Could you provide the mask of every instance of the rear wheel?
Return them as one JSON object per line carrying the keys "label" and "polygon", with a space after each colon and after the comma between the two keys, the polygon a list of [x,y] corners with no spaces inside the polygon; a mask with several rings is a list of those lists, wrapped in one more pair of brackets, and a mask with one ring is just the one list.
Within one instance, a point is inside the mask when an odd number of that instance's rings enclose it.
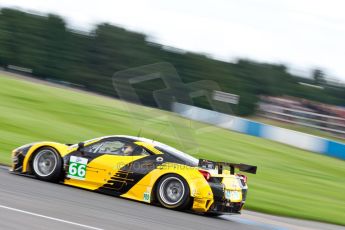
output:
{"label": "rear wheel", "polygon": [[48,147],[44,147],[39,150],[35,155],[32,162],[32,167],[34,175],[38,178],[42,180],[49,181],[57,181],[60,177],[62,166],[62,160],[60,156],[55,149]]}
{"label": "rear wheel", "polygon": [[157,186],[156,195],[157,199],[161,205],[167,208],[171,209],[182,210],[187,208],[190,202],[190,192],[189,187],[185,180],[180,176],[173,174],[169,174],[162,177]]}

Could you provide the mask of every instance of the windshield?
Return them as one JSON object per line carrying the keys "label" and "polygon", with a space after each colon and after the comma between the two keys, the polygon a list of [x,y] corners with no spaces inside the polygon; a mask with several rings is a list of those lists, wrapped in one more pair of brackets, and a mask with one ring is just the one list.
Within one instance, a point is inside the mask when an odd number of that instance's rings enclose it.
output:
{"label": "windshield", "polygon": [[156,145],[155,148],[176,158],[180,160],[186,164],[190,166],[196,167],[198,164],[199,160],[185,153],[170,146],[163,144],[159,142],[155,142]]}

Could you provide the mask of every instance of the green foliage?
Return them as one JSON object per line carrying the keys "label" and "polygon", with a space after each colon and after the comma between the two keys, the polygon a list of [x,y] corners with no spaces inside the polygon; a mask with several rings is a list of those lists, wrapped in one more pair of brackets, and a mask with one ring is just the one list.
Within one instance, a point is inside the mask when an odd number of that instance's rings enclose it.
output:
{"label": "green foliage", "polygon": [[325,76],[325,75],[322,70],[318,69],[314,69],[316,70],[313,70],[312,76],[314,80],[315,84],[320,85],[324,85],[326,83]]}
{"label": "green foliage", "polygon": [[[48,86],[18,79],[8,76],[0,76],[0,163],[10,163],[10,153],[12,149],[27,143],[48,140],[66,143],[73,143],[101,136],[117,134],[137,135],[140,128],[142,136],[158,140],[186,151],[196,157],[222,161],[241,162],[258,166],[258,175],[249,175],[249,193],[245,208],[271,213],[334,223],[345,225],[345,197],[343,193],[345,189],[344,176],[345,161],[305,151],[274,142],[233,132],[184,119],[168,112],[131,104],[101,96],[96,96],[89,93]],[[187,150],[181,146],[181,139],[175,135],[176,127],[186,125],[195,131],[192,136],[195,140],[194,144],[198,151]]]}
{"label": "green foliage", "polygon": [[[35,15],[11,9],[3,8],[0,12],[0,66],[13,65],[32,69],[35,77],[57,81],[69,82],[81,86],[85,89],[116,97],[118,97],[112,86],[111,78],[115,72],[144,65],[160,62],[168,62],[175,66],[183,82],[187,83],[202,80],[212,80],[218,83],[221,90],[240,95],[240,102],[238,106],[232,105],[232,110],[239,115],[249,115],[254,113],[258,95],[288,95],[302,97],[322,102],[339,105],[345,105],[345,87],[338,86],[334,88],[325,84],[322,71],[314,71],[314,78],[317,84],[323,84],[324,90],[298,85],[300,81],[315,83],[312,79],[304,79],[290,74],[285,66],[255,62],[248,60],[239,60],[235,63],[230,63],[213,59],[204,55],[182,51],[150,42],[145,35],[105,23],[99,24],[89,33],[67,29],[64,20],[55,15]],[[145,105],[157,106],[152,96],[152,91],[166,87],[159,83],[155,85],[151,82],[136,88]],[[200,107],[209,108],[209,103],[201,97],[194,100]]]}

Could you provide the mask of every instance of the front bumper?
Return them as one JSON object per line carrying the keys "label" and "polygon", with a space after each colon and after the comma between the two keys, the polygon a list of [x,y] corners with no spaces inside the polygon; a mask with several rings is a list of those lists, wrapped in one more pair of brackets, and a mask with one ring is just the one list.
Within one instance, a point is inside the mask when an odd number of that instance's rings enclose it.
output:
{"label": "front bumper", "polygon": [[27,153],[32,146],[33,145],[26,145],[26,146],[18,148],[12,151],[12,166],[11,170],[15,172],[22,172],[22,170],[24,159]]}

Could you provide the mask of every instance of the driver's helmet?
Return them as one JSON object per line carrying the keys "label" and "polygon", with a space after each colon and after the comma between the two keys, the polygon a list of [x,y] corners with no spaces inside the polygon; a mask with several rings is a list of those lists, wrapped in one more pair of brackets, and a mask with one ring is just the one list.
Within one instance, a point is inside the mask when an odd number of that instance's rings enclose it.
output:
{"label": "driver's helmet", "polygon": [[127,156],[132,155],[133,152],[135,148],[133,145],[129,144],[125,144],[122,149],[123,155]]}

